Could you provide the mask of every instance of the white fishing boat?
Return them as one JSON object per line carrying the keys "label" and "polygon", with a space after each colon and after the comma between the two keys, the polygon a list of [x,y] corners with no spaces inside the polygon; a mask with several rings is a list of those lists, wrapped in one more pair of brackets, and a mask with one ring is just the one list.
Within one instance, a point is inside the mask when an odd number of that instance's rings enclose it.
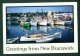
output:
{"label": "white fishing boat", "polygon": [[35,26],[37,26],[37,21],[36,20],[32,20],[31,22],[30,20],[30,25]]}
{"label": "white fishing boat", "polygon": [[37,39],[41,39],[36,37],[38,36],[41,36],[41,34],[36,34],[30,35],[26,34],[25,36],[21,36],[20,41],[35,41]]}
{"label": "white fishing boat", "polygon": [[47,24],[47,20],[41,19],[43,20],[38,20],[38,25],[42,25],[46,26]]}
{"label": "white fishing boat", "polygon": [[47,24],[53,26],[54,25],[53,18],[53,12],[49,11],[47,15],[48,16],[47,19]]}
{"label": "white fishing boat", "polygon": [[59,34],[60,34],[60,36],[56,37],[58,38],[62,38],[61,37],[61,32],[55,32],[57,33],[49,34],[41,34],[35,35],[31,35],[27,36],[29,35],[23,36],[20,38],[20,41],[36,41],[38,43],[44,42],[48,42],[55,39],[54,38],[54,37]]}
{"label": "white fishing boat", "polygon": [[57,20],[56,25],[65,25],[65,22],[63,21],[58,21]]}
{"label": "white fishing boat", "polygon": [[72,21],[58,21],[57,20],[56,25],[71,25],[72,23]]}
{"label": "white fishing boat", "polygon": [[54,24],[53,20],[48,20],[47,23],[47,25],[53,26]]}
{"label": "white fishing boat", "polygon": [[35,41],[37,39],[41,39],[39,38],[26,38],[25,36],[21,36],[20,41]]}
{"label": "white fishing boat", "polygon": [[7,39],[7,43],[13,43],[18,40],[19,37],[15,38],[11,38]]}

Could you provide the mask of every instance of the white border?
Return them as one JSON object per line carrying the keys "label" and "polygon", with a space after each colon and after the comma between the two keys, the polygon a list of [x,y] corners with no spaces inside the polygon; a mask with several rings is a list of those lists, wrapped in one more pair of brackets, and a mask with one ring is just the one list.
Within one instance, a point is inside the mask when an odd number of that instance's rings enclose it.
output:
{"label": "white border", "polygon": [[[77,19],[78,19],[77,16],[77,2],[47,2],[49,3],[45,2],[47,3],[3,3],[3,53],[6,54],[26,54],[39,53],[77,53],[78,51],[78,31],[77,33],[78,30],[77,25],[78,27],[77,22],[78,22]],[[52,43],[38,44],[6,44],[6,7],[9,6],[47,6],[48,5],[49,6],[54,5],[52,6],[59,5],[73,5],[74,7],[74,43]],[[7,52],[6,47],[12,47],[10,48],[14,47],[13,48],[19,47],[24,48],[28,48],[29,46],[34,47],[41,47],[39,46],[49,47],[53,46],[58,47],[62,47],[73,46],[74,48],[74,50],[64,50],[66,51],[62,50],[38,50],[36,51],[37,50],[33,51],[29,51],[29,50],[24,52],[20,51],[8,51]]]}

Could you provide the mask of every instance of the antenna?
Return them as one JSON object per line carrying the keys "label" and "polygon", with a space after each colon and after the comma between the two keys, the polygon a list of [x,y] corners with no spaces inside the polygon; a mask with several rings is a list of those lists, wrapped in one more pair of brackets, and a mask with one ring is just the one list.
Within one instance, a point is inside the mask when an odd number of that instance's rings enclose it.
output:
{"label": "antenna", "polygon": [[58,8],[57,10],[57,21],[58,19]]}

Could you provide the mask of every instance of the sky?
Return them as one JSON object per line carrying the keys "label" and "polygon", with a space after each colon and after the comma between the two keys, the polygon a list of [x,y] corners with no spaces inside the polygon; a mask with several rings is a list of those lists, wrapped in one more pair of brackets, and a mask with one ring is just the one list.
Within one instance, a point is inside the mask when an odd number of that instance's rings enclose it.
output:
{"label": "sky", "polygon": [[[73,6],[46,6],[40,7],[42,6],[34,7],[18,7],[20,6],[16,7],[15,6],[13,7],[8,7],[6,8],[7,12],[7,13],[11,13],[15,12],[18,13],[23,12],[21,13],[28,12],[37,12],[37,11],[41,12],[41,9],[43,9],[43,12],[49,12],[47,11],[58,12],[58,11],[65,12],[73,12]],[[39,10],[37,10],[37,9],[38,9]]]}

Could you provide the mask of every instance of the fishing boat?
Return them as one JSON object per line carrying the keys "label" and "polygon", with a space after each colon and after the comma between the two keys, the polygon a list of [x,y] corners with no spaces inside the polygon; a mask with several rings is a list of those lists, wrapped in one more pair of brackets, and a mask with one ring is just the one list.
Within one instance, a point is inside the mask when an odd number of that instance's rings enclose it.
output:
{"label": "fishing boat", "polygon": [[26,34],[25,36],[21,36],[20,41],[35,41],[37,39],[41,39],[36,37],[38,36],[41,36],[43,34],[36,34],[30,35]]}
{"label": "fishing boat", "polygon": [[42,20],[38,20],[38,25],[42,25],[46,26],[47,24],[47,20],[43,19]]}
{"label": "fishing boat", "polygon": [[25,22],[21,21],[20,25],[23,26],[30,26],[30,22]]}
{"label": "fishing boat", "polygon": [[22,25],[25,26],[30,26],[30,23],[28,22],[26,22]]}
{"label": "fishing boat", "polygon": [[53,26],[54,25],[53,18],[53,12],[49,11],[47,15],[47,24]]}
{"label": "fishing boat", "polygon": [[54,25],[53,21],[49,20],[47,21],[47,25],[53,26]]}
{"label": "fishing boat", "polygon": [[65,22],[64,20],[65,24],[66,25],[71,25],[72,23],[73,17],[73,13],[68,13],[70,12],[66,13],[64,14],[66,14],[65,17]]}
{"label": "fishing boat", "polygon": [[20,25],[23,26],[30,26],[30,22],[28,22],[28,17],[26,17],[26,7],[25,9],[25,13],[23,13],[23,17],[20,19],[22,19]]}
{"label": "fishing boat", "polygon": [[49,34],[39,34],[29,35],[21,36],[20,41],[36,41],[38,43],[44,42],[48,42],[52,40],[53,40],[56,35],[60,34],[60,36],[56,37],[58,38],[62,38],[61,37],[61,32],[55,32],[57,33]]}
{"label": "fishing boat", "polygon": [[32,20],[31,22],[30,20],[30,25],[35,26],[37,26],[37,21],[36,20]]}
{"label": "fishing boat", "polygon": [[53,23],[56,25],[65,25],[65,21],[57,21]]}
{"label": "fishing boat", "polygon": [[53,24],[60,25],[71,25],[72,23],[72,21],[58,21],[57,19],[56,23]]}
{"label": "fishing boat", "polygon": [[19,37],[15,38],[11,38],[7,39],[7,43],[13,43],[17,41]]}

